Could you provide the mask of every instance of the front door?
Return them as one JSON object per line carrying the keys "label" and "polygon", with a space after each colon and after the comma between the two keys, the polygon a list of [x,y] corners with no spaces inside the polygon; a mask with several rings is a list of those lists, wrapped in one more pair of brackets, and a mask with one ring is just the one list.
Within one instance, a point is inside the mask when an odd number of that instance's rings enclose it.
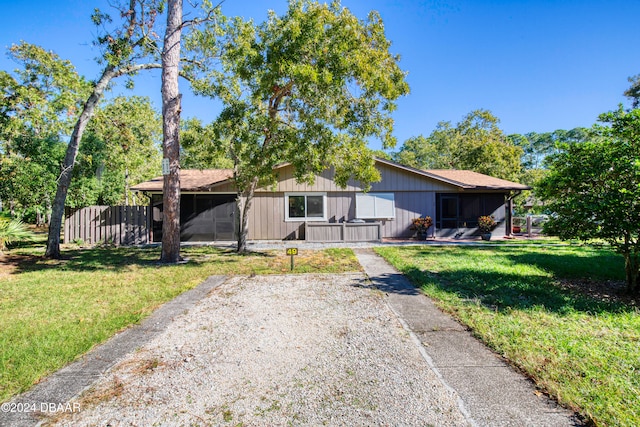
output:
{"label": "front door", "polygon": [[236,210],[235,195],[234,198],[231,202],[227,202],[214,206],[212,211],[214,224],[214,240],[236,240]]}
{"label": "front door", "polygon": [[458,227],[459,211],[459,200],[457,195],[448,195],[442,194],[439,201],[440,201],[436,227],[444,229],[453,229]]}

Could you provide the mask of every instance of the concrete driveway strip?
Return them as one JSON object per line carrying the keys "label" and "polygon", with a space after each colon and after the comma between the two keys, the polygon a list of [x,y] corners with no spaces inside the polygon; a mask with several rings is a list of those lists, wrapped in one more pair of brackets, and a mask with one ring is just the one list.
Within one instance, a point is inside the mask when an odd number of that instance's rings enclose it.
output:
{"label": "concrete driveway strip", "polygon": [[428,361],[444,383],[453,389],[463,400],[462,406],[474,424],[481,426],[575,426],[583,424],[574,413],[561,407],[547,397],[536,394],[534,384],[475,338],[467,329],[452,318],[438,309],[430,299],[420,292],[401,274],[371,249],[355,249],[358,259],[372,283],[386,294],[387,302],[424,346]]}

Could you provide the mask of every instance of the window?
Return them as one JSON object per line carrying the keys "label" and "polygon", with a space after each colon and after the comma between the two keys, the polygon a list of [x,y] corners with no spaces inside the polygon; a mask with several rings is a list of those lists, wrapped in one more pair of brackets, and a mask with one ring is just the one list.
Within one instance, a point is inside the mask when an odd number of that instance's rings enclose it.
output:
{"label": "window", "polygon": [[311,193],[307,194],[301,193],[290,193],[285,195],[285,220],[290,221],[326,221],[326,194],[322,193]]}
{"label": "window", "polygon": [[395,198],[394,193],[356,193],[356,218],[368,219],[391,218],[395,218]]}

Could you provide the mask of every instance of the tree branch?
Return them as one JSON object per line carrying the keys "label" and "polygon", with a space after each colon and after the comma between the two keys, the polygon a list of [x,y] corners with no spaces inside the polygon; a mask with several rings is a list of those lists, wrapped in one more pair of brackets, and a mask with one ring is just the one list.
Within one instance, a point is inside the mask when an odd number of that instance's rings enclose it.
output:
{"label": "tree branch", "polygon": [[199,25],[200,24],[212,20],[214,12],[221,7],[225,0],[221,0],[217,5],[208,11],[206,16],[202,18],[195,18],[191,20],[187,20],[182,22],[180,29],[184,29],[186,27]]}
{"label": "tree branch", "polygon": [[143,64],[128,65],[116,70],[113,77],[117,77],[128,74],[132,74],[142,70],[151,69],[158,69],[162,68],[162,63],[147,63]]}

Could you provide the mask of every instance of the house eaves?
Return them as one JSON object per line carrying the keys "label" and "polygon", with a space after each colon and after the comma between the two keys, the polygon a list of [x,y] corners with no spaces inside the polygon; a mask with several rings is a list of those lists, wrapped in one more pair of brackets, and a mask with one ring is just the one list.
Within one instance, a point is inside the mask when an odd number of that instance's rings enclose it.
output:
{"label": "house eaves", "polygon": [[525,190],[530,190],[531,187],[521,184],[493,177],[483,174],[467,170],[422,170],[403,165],[381,158],[376,158],[377,162],[403,170],[466,190],[491,190],[495,191],[500,190],[516,190],[520,191]]}

